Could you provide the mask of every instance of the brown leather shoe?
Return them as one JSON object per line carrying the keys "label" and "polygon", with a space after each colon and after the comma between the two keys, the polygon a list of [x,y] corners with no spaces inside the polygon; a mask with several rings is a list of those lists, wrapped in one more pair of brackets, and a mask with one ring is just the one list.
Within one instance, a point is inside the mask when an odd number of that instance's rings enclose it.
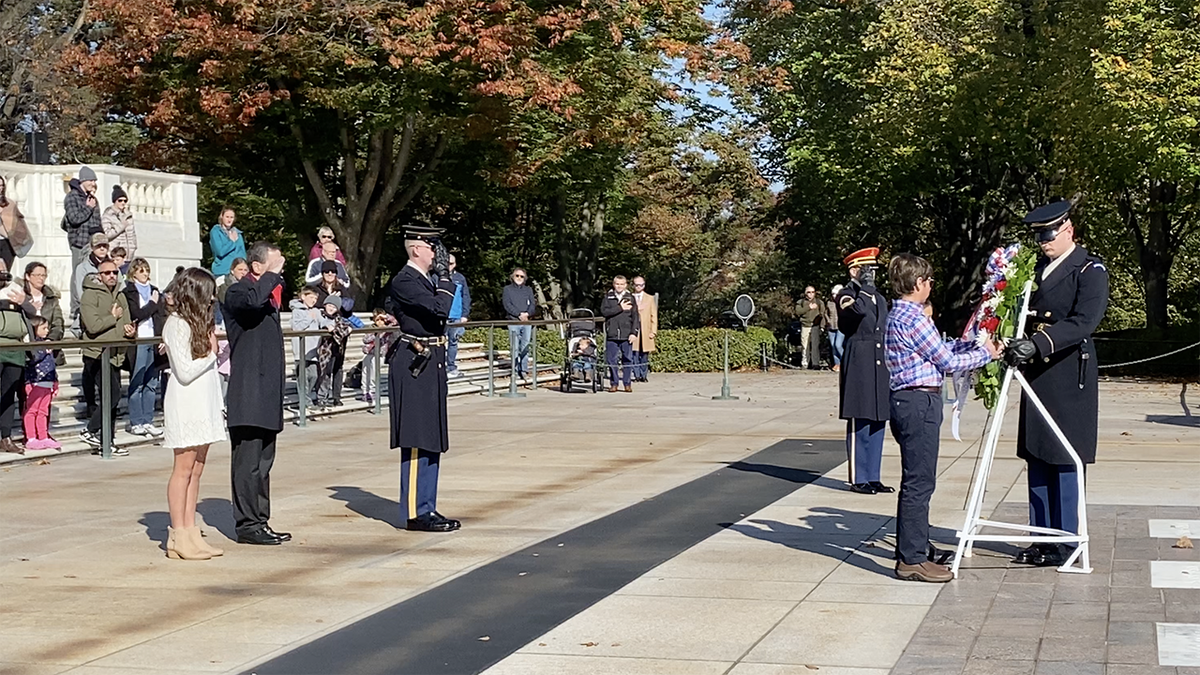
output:
{"label": "brown leather shoe", "polygon": [[608,390],[610,393],[615,393],[619,390],[618,389],[617,385],[613,385],[612,384]]}
{"label": "brown leather shoe", "polygon": [[914,565],[907,564],[898,560],[894,572],[899,579],[935,583],[945,583],[953,580],[953,575],[947,567],[927,561]]}
{"label": "brown leather shoe", "polygon": [[631,385],[625,385],[624,388],[624,392],[628,393],[632,393],[632,389]]}
{"label": "brown leather shoe", "polygon": [[10,438],[4,438],[0,440],[0,452],[24,455],[25,453],[25,447],[15,442]]}

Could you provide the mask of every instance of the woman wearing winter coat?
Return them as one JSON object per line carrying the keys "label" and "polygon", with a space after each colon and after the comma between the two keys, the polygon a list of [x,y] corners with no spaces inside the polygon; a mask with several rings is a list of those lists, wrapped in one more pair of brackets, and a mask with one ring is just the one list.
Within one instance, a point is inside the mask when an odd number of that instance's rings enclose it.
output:
{"label": "woman wearing winter coat", "polygon": [[137,240],[132,213],[129,206],[127,193],[118,185],[114,185],[112,193],[113,204],[104,211],[101,218],[101,223],[105,234],[109,241],[109,251],[122,246],[126,251],[126,260],[132,261],[136,256]]}
{"label": "woman wearing winter coat", "polygon": [[[132,367],[128,391],[130,432],[140,436],[159,437],[164,432],[153,424],[155,407],[160,379],[160,371],[167,361],[164,347],[154,344],[141,344],[128,348],[127,363]],[[150,264],[143,258],[134,258],[129,267],[130,279],[122,291],[128,304],[130,322],[136,325],[136,338],[146,338],[161,336],[167,315],[165,299],[157,288],[150,283]]]}

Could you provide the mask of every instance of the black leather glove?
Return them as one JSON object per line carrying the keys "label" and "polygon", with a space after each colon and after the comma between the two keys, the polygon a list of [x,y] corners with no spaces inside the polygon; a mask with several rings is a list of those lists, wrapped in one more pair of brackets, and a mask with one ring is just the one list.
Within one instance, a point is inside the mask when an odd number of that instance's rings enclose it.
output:
{"label": "black leather glove", "polygon": [[1031,360],[1037,355],[1037,349],[1036,345],[1032,340],[1026,339],[1013,339],[1006,347],[1003,356],[1004,361],[1010,366],[1014,367]]}
{"label": "black leather glove", "polygon": [[436,275],[440,278],[449,278],[449,254],[443,243],[439,240],[433,242],[432,247],[435,255],[434,259],[433,270]]}
{"label": "black leather glove", "polygon": [[861,271],[858,278],[863,287],[868,288],[875,288],[876,267],[868,265],[861,268]]}

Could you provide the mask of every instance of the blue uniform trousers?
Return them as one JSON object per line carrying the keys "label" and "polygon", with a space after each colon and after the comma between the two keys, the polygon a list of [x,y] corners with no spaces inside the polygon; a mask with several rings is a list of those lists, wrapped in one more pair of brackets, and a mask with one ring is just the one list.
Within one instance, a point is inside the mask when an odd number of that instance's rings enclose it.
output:
{"label": "blue uniform trousers", "polygon": [[880,480],[882,452],[886,422],[861,419],[848,419],[847,424],[847,448],[849,468],[849,482],[853,484],[866,483]]}
{"label": "blue uniform trousers", "polygon": [[1030,510],[1030,525],[1052,528],[1077,533],[1079,529],[1078,508],[1079,494],[1075,467],[1047,463],[1035,458],[1028,458],[1027,463],[1028,487]]}
{"label": "blue uniform trousers", "polygon": [[930,501],[936,485],[936,473],[940,439],[940,428],[943,417],[943,406],[940,393],[909,390],[891,391],[890,399],[892,432],[900,447],[902,470],[901,486],[899,490],[896,529],[896,559],[907,564],[919,564],[928,560]]}
{"label": "blue uniform trousers", "polygon": [[401,448],[400,488],[400,509],[402,517],[406,519],[413,519],[436,510],[437,485],[441,453],[427,451],[416,448]]}

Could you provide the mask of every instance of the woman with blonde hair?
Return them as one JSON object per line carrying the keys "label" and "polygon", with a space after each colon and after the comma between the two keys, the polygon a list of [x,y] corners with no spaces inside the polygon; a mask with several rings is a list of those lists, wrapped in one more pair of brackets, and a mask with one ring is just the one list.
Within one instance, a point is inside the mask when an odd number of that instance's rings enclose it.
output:
{"label": "woman with blonde hair", "polygon": [[[324,244],[328,242],[336,243],[334,231],[327,226],[323,226],[318,229],[316,241],[310,250],[309,261],[315,260],[321,257]],[[339,246],[335,258],[344,265],[346,264],[346,259],[342,251]]]}
{"label": "woman with blonde hair", "polygon": [[205,543],[195,522],[200,480],[210,444],[226,440],[221,382],[217,370],[217,340],[215,332],[214,307],[216,286],[214,277],[204,269],[194,267],[181,272],[172,283],[172,310],[162,331],[172,374],[164,400],[164,430],[163,445],[174,450],[174,466],[168,485],[167,495],[171,523],[166,549],[169,559],[206,560],[224,552]]}

